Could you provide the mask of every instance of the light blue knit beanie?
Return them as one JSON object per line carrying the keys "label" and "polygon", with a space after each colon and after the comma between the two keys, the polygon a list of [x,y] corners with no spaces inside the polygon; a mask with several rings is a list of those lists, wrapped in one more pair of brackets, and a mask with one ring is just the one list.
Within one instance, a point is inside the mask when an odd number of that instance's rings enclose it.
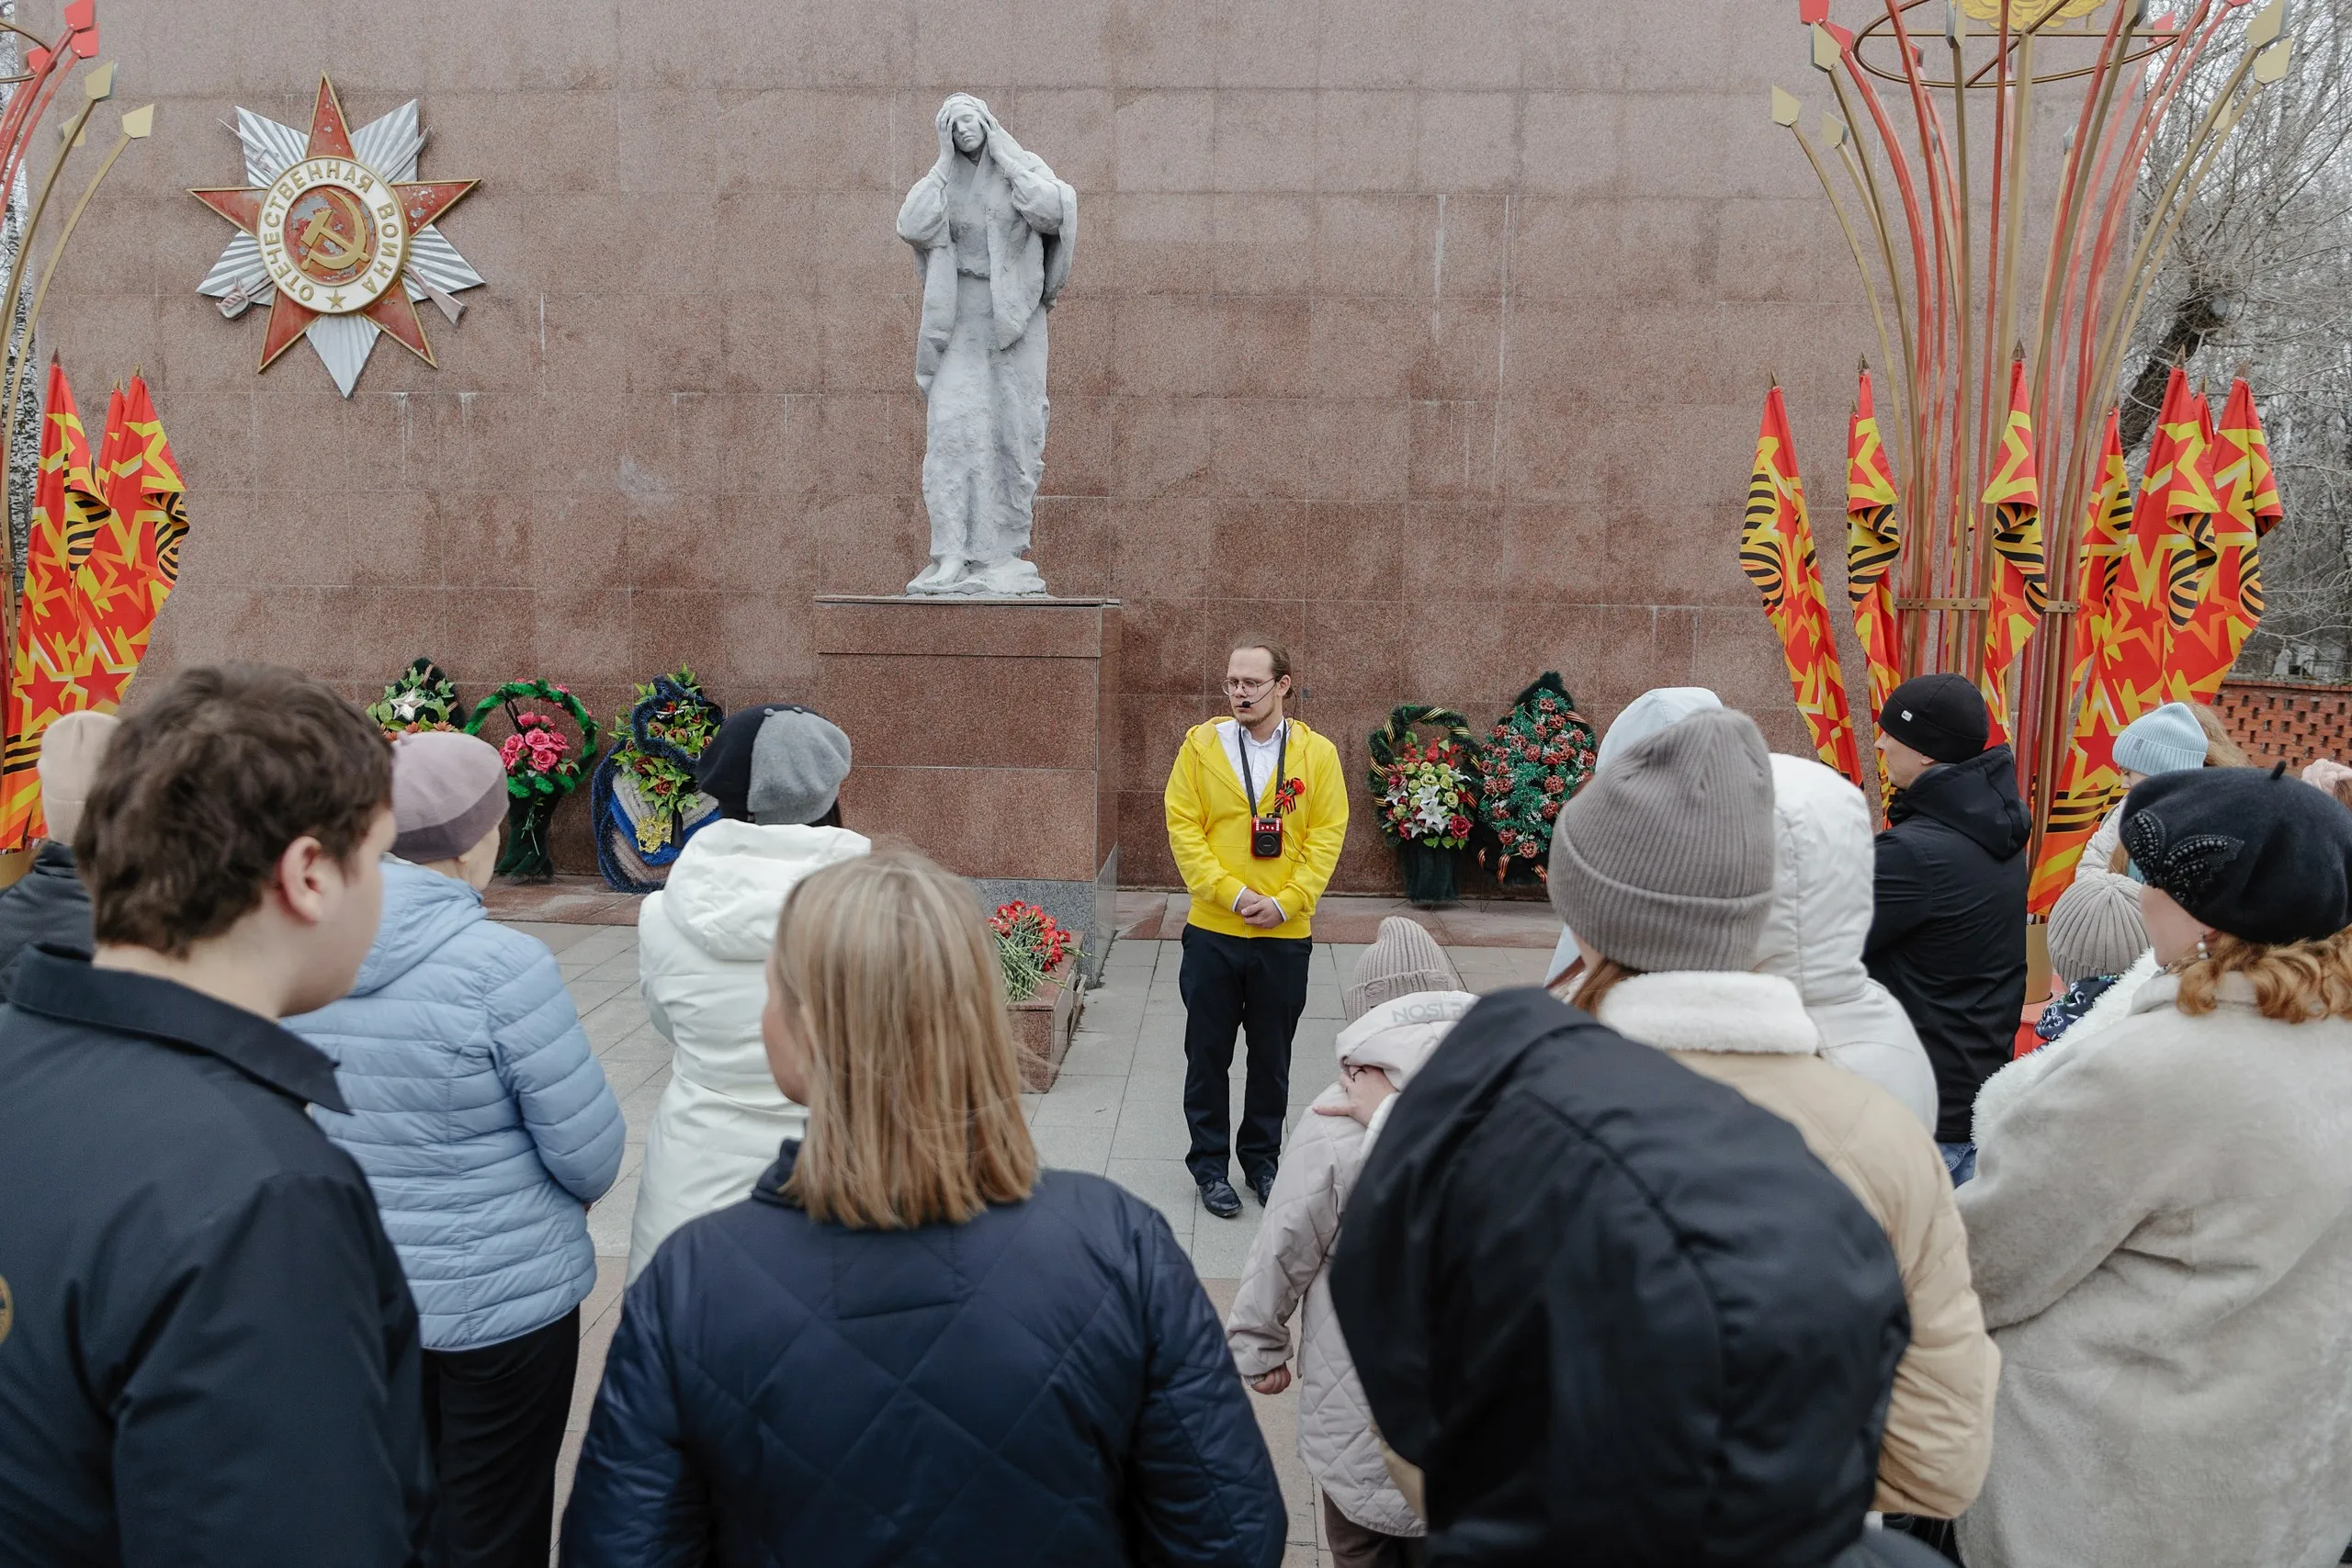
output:
{"label": "light blue knit beanie", "polygon": [[2119,733],[2113,746],[2113,762],[2120,769],[2152,776],[2203,767],[2207,753],[2208,740],[2192,710],[2186,703],[2169,702],[2132,721]]}

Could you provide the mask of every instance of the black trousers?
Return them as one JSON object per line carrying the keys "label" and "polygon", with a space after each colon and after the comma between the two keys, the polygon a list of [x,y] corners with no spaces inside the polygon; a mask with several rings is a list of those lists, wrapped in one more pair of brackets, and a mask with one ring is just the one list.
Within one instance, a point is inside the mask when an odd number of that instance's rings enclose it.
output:
{"label": "black trousers", "polygon": [[555,1471],[571,1402],[578,1358],[579,1315],[577,1307],[552,1324],[508,1341],[465,1351],[426,1351],[424,1355],[424,1389],[428,1438],[435,1450],[440,1490],[435,1561],[440,1568],[547,1568],[551,1548]]}
{"label": "black trousers", "polygon": [[1306,999],[1312,939],[1231,936],[1188,925],[1183,931],[1179,989],[1187,1011],[1184,1107],[1191,1137],[1187,1164],[1197,1183],[1227,1177],[1230,1069],[1238,1031],[1248,1036],[1248,1063],[1242,1121],[1232,1147],[1246,1180],[1276,1168],[1288,1102],[1291,1044]]}

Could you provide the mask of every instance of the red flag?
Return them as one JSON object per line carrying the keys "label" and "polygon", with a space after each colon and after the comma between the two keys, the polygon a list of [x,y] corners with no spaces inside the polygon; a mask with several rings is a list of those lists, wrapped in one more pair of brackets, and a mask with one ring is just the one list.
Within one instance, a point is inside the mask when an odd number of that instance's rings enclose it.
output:
{"label": "red flag", "polygon": [[1991,543],[1995,557],[1989,599],[1985,614],[1984,663],[1978,684],[1991,718],[1990,741],[1997,745],[2008,739],[2007,676],[2018,654],[2039,625],[2046,604],[2046,566],[2028,384],[2023,359],[2013,360],[2009,408],[1996,455],[1995,473],[1981,500],[1995,508],[1997,521]]}
{"label": "red flag", "polygon": [[1768,395],[1758,436],[1740,552],[1742,569],[1756,585],[1781,644],[1797,705],[1804,715],[1820,759],[1861,787],[1863,783],[1855,739],[1781,392],[1776,384]]}
{"label": "red flag", "polygon": [[[2106,607],[2096,626],[2084,696],[2043,834],[2041,857],[2030,884],[2030,908],[2045,912],[2069,882],[2081,848],[2111,806],[2120,782],[2112,762],[2113,739],[2124,726],[2167,700],[2167,669],[2172,641],[2171,601],[2182,544],[2171,501],[2179,431],[2196,427],[2185,377],[2177,367],[2172,373],[2124,547],[2103,582]],[[2120,447],[2100,485],[2102,534],[2120,504]],[[2086,561],[2092,547],[2092,531],[2086,529]]]}
{"label": "red flag", "polygon": [[45,832],[36,769],[45,728],[56,716],[91,707],[89,690],[81,679],[85,632],[73,578],[107,518],[90,473],[90,449],[62,367],[52,360],[49,374],[40,456],[28,547],[24,592],[11,660],[5,753],[0,753],[0,851],[19,850]]}
{"label": "red flag", "polygon": [[2215,492],[2213,468],[2214,425],[2202,393],[2190,392],[2166,433],[2175,450],[2163,507],[2177,539],[2166,575],[2166,606],[2171,630],[2165,663],[2166,688],[2172,699],[2188,700],[2188,685],[2182,661],[2191,652],[2184,636],[2211,595],[2221,562],[2215,516],[2222,509]]}
{"label": "red flag", "polygon": [[186,530],[182,482],[143,378],[134,378],[128,393],[117,393],[111,401],[102,471],[110,516],[74,576],[87,633],[83,673],[95,708],[114,706],[143,658],[156,616],[175,583],[179,542]]}
{"label": "red flag", "polygon": [[2246,381],[2235,379],[2211,448],[2217,510],[2212,516],[2214,560],[2211,584],[2174,643],[2173,662],[2177,689],[2187,700],[2211,704],[2262,614],[2259,541],[2283,515],[2262,426]]}
{"label": "red flag", "polygon": [[1874,414],[1871,377],[1866,368],[1860,375],[1857,407],[1850,418],[1847,485],[1849,592],[1857,633],[1868,664],[1870,711],[1876,714],[1902,678],[1891,572],[1901,545],[1895,517],[1898,496]]}

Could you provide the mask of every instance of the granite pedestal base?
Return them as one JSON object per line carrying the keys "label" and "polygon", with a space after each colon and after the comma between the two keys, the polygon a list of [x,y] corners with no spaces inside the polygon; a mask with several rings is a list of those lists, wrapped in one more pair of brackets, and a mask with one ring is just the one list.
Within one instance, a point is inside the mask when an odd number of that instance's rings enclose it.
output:
{"label": "granite pedestal base", "polygon": [[1098,974],[1115,929],[1120,609],[1116,600],[820,596],[814,612],[819,705],[852,739],[854,765],[842,793],[843,824],[871,836],[899,838],[976,883],[989,906],[1023,897],[1084,936],[1083,966],[1090,981]]}

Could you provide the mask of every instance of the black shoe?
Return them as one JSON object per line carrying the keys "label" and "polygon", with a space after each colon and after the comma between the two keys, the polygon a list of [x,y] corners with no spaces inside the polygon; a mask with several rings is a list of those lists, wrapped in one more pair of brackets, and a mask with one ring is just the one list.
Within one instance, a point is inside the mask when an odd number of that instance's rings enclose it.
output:
{"label": "black shoe", "polygon": [[1261,1209],[1267,1205],[1275,1179],[1275,1169],[1268,1168],[1246,1179],[1250,1189],[1257,1198]]}
{"label": "black shoe", "polygon": [[1201,1199],[1204,1208],[1215,1216],[1224,1219],[1238,1217],[1242,1206],[1238,1196],[1229,1182],[1222,1179],[1214,1179],[1199,1183]]}

